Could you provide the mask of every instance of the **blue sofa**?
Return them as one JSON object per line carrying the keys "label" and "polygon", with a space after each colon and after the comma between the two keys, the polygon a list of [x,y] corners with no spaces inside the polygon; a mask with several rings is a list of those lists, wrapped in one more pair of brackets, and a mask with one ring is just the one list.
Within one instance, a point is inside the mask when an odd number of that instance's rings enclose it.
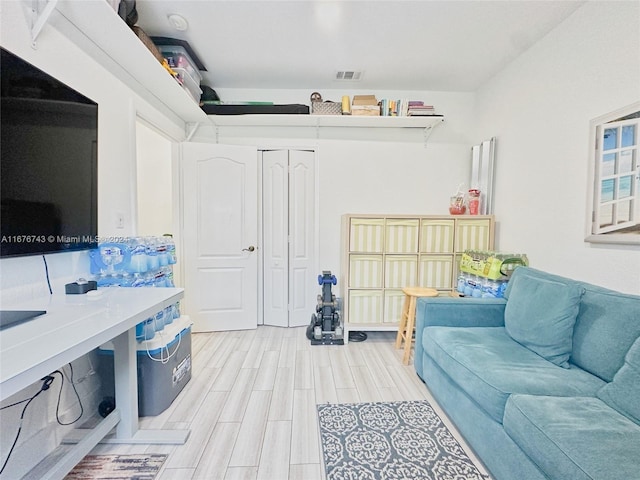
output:
{"label": "blue sofa", "polygon": [[433,395],[496,480],[618,480],[640,479],[640,296],[624,294],[526,267],[518,267],[513,273],[503,299],[487,299],[440,297],[419,299],[416,309],[415,369]]}

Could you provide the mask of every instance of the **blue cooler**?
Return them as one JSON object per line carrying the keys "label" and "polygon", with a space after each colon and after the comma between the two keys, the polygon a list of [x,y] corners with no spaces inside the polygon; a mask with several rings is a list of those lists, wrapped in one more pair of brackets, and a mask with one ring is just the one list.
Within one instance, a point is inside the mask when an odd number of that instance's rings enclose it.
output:
{"label": "blue cooler", "polygon": [[[191,378],[191,328],[193,324],[188,316],[182,316],[157,332],[152,339],[137,342],[138,402],[139,416],[155,416],[167,409]],[[113,353],[114,348],[112,342],[108,342],[99,347],[99,370],[102,381],[103,395],[115,397]]]}

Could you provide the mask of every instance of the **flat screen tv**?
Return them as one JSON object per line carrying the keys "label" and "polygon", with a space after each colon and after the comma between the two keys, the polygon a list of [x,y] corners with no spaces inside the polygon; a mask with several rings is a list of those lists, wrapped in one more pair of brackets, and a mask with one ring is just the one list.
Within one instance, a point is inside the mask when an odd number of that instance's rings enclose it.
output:
{"label": "flat screen tv", "polygon": [[1,83],[0,128],[0,188],[1,204],[0,221],[1,227],[0,256],[21,256],[80,250],[96,247],[97,237],[97,160],[98,104],[73,89],[5,49],[1,49],[0,78]]}

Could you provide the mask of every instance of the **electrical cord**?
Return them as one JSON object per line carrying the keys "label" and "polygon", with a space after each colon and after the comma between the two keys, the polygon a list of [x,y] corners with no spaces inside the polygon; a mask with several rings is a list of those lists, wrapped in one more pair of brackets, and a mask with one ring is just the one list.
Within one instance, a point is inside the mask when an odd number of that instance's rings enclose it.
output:
{"label": "electrical cord", "polygon": [[58,395],[56,409],[56,420],[59,425],[66,426],[71,425],[79,421],[83,415],[84,411],[80,396],[73,380],[73,367],[71,363],[69,365],[70,371],[69,382],[72,386],[80,407],[80,414],[73,421],[67,422],[63,422],[60,418],[60,408],[61,398],[65,377],[63,371],[57,370],[42,379],[43,383],[39,391],[31,397],[0,408],[1,410],[26,403],[21,413],[19,426],[12,445],[4,462],[0,470],[0,475],[3,473],[14,450],[20,436],[23,422],[25,414],[31,402],[43,392],[49,389],[56,378],[52,375],[60,374],[61,383]]}
{"label": "electrical cord", "polygon": [[48,287],[50,294],[53,294],[49,274],[48,265],[44,254],[43,256],[42,256],[45,268],[46,279],[47,281]]}
{"label": "electrical cord", "polygon": [[39,391],[31,397],[22,401],[3,407],[2,409],[17,405],[26,402],[26,404],[23,409],[20,417],[20,421],[18,429],[12,445],[4,462],[0,470],[0,476],[4,471],[10,458],[21,434],[22,426],[25,414],[27,409],[31,403],[36,398],[44,391],[49,389],[55,378],[51,376],[47,376],[42,379],[43,383]]}
{"label": "electrical cord", "polygon": [[360,331],[350,331],[349,334],[349,341],[352,342],[361,342],[366,340],[368,335],[364,332]]}
{"label": "electrical cord", "polygon": [[80,408],[80,412],[78,416],[73,421],[67,422],[63,422],[60,418],[59,412],[62,392],[64,384],[64,375],[62,371],[57,370],[52,373],[54,374],[59,374],[61,378],[61,385],[58,394],[56,409],[56,420],[59,425],[66,426],[71,425],[79,421],[82,416],[84,412],[83,406],[78,392],[75,384],[73,380],[73,367],[70,362],[69,366],[71,374],[70,375],[69,382],[73,389],[79,404]]}

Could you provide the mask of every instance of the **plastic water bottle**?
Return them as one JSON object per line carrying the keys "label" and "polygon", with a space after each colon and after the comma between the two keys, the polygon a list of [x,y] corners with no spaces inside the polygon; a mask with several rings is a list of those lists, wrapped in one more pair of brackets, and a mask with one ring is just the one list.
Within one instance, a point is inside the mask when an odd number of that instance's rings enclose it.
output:
{"label": "plastic water bottle", "polygon": [[499,287],[499,283],[497,281],[486,279],[483,284],[482,293],[482,298],[497,298],[498,294]]}
{"label": "plastic water bottle", "polygon": [[163,270],[164,269],[160,269],[155,272],[154,287],[166,287],[166,276]]}
{"label": "plastic water bottle", "polygon": [[506,290],[508,282],[506,281],[501,281],[503,282],[499,282],[499,285],[497,298],[503,298],[504,296],[504,291]]}
{"label": "plastic water bottle", "polygon": [[156,239],[156,249],[158,257],[158,262],[160,267],[166,266],[169,264],[166,241],[165,237],[160,237]]}
{"label": "plastic water bottle", "polygon": [[154,330],[157,332],[163,330],[165,326],[165,319],[164,310],[160,310],[153,318],[153,322]]}
{"label": "plastic water bottle", "polygon": [[156,237],[146,237],[145,240],[146,247],[147,263],[148,271],[154,271],[158,269],[160,265],[158,255]]}
{"label": "plastic water bottle", "polygon": [[471,296],[475,298],[481,298],[482,294],[482,282],[480,278],[481,277],[475,276],[474,281],[473,290],[472,288]]}
{"label": "plastic water bottle", "polygon": [[463,294],[466,296],[471,296],[474,287],[473,282],[471,275],[467,275],[465,279],[464,289]]}
{"label": "plastic water bottle", "polygon": [[133,278],[131,283],[131,287],[141,287],[145,286],[145,279],[143,275],[139,273],[135,273],[134,275],[133,273]]}
{"label": "plastic water bottle", "polygon": [[176,250],[175,242],[173,238],[170,234],[164,234],[167,249],[168,265],[172,265],[177,263]]}
{"label": "plastic water bottle", "polygon": [[164,321],[165,325],[168,325],[172,323],[174,319],[173,308],[173,306],[169,306],[164,309],[164,314],[163,312],[164,317]]}
{"label": "plastic water bottle", "polygon": [[457,287],[457,292],[461,294],[464,294],[465,285],[466,281],[465,273],[464,272],[460,272],[458,276]]}
{"label": "plastic water bottle", "polygon": [[120,281],[119,284],[122,287],[131,287],[133,283],[134,279],[132,274],[125,272],[118,276]]}
{"label": "plastic water bottle", "polygon": [[155,335],[154,321],[154,317],[149,317],[144,321],[136,325],[136,339],[139,341],[147,340],[151,340]]}
{"label": "plastic water bottle", "polygon": [[147,261],[145,241],[142,237],[135,237],[130,239],[128,243],[131,254],[129,271],[132,273],[141,273],[146,272],[148,268]]}
{"label": "plastic water bottle", "polygon": [[169,266],[163,269],[165,274],[165,279],[166,287],[171,287],[171,288],[175,287],[173,272],[172,268]]}

